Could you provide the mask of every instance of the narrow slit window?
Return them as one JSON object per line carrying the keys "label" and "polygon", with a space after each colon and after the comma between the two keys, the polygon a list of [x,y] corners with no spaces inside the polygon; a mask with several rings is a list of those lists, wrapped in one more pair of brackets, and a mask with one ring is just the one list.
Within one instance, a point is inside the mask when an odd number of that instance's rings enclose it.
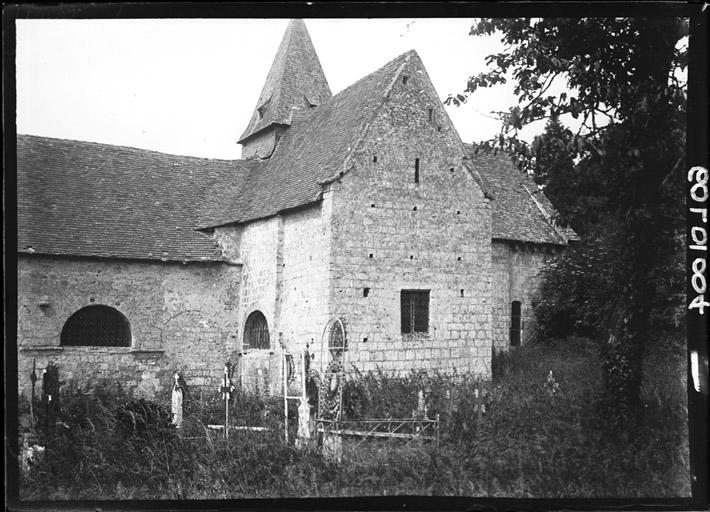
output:
{"label": "narrow slit window", "polygon": [[416,158],[415,161],[414,183],[418,184],[420,181],[420,163],[419,158]]}
{"label": "narrow slit window", "polygon": [[434,112],[432,108],[428,108],[428,118],[429,122],[432,122],[434,118]]}
{"label": "narrow slit window", "polygon": [[510,339],[510,346],[519,346],[521,341],[522,333],[521,303],[520,301],[519,301],[513,301],[511,305],[511,316]]}

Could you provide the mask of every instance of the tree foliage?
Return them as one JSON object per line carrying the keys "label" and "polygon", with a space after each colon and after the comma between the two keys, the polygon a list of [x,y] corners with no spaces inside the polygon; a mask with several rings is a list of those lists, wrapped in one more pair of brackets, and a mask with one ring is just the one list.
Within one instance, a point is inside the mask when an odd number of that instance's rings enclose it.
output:
{"label": "tree foliage", "polygon": [[611,312],[610,296],[614,293],[613,283],[606,277],[611,271],[612,257],[609,253],[610,248],[595,239],[582,238],[581,242],[568,248],[565,254],[552,260],[545,269],[546,273],[542,284],[541,299],[535,306],[535,313],[541,329],[540,333],[545,339],[562,338],[572,335],[595,337],[599,335],[600,326],[604,325],[606,318]]}
{"label": "tree foliage", "polygon": [[[612,403],[632,406],[639,402],[642,355],[654,312],[671,297],[677,301],[679,270],[682,276],[683,258],[677,241],[684,229],[682,168],[684,159],[686,88],[681,75],[687,64],[687,51],[681,40],[688,34],[687,20],[671,18],[560,18],[517,19],[482,19],[471,29],[471,36],[501,34],[505,51],[487,57],[488,69],[469,78],[465,91],[446,100],[457,105],[480,88],[513,81],[518,104],[499,114],[502,124],[500,135],[486,144],[511,150],[522,170],[532,174],[558,209],[563,221],[583,235],[583,242],[550,267],[545,286],[558,301],[556,312],[549,302],[540,311],[543,321],[569,314],[576,325],[591,330],[601,338],[606,389]],[[520,139],[518,131],[531,122],[550,118],[545,132],[531,146]],[[576,132],[565,129],[559,120],[569,116],[580,125]]]}

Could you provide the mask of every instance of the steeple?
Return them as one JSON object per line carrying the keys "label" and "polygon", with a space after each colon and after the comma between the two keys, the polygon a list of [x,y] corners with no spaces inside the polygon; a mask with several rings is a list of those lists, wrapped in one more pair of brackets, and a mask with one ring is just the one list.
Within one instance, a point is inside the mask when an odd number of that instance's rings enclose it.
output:
{"label": "steeple", "polygon": [[303,20],[290,20],[269,72],[248,126],[238,141],[242,146],[242,158],[256,157],[269,158],[281,134],[290,124],[293,110],[310,108],[318,105],[332,96],[331,92],[313,45]]}

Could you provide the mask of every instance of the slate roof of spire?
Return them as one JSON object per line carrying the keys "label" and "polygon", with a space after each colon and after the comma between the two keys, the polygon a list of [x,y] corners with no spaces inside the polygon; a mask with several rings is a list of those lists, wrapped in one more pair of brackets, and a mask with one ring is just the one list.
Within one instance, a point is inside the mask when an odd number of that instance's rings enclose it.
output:
{"label": "slate roof of spire", "polygon": [[332,95],[317,55],[303,20],[296,19],[289,22],[248,125],[240,138],[239,143],[272,124],[290,125],[293,108],[304,109],[321,104]]}
{"label": "slate roof of spire", "polygon": [[473,145],[464,144],[469,149],[471,162],[493,194],[492,209],[492,237],[496,239],[558,245],[563,245],[570,241],[579,240],[578,236],[572,229],[553,226],[552,220],[556,212],[553,206],[531,178],[516,168],[508,153],[503,151],[491,152],[477,151]]}
{"label": "slate roof of spire", "polygon": [[224,183],[236,185],[242,182],[252,164],[248,162],[207,159],[164,154],[146,150],[88,142],[83,142],[25,135],[17,135],[18,252],[30,253],[129,258],[175,261],[217,261],[222,259],[218,245],[210,236],[195,230],[196,206],[208,186]]}

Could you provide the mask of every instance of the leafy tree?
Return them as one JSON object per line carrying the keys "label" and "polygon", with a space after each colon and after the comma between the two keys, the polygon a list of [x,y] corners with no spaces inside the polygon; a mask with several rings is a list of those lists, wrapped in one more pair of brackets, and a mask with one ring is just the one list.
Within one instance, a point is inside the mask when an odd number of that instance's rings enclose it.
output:
{"label": "leafy tree", "polygon": [[564,225],[570,225],[579,235],[588,233],[592,227],[598,223],[599,212],[604,212],[604,202],[603,193],[600,186],[602,182],[590,166],[575,166],[574,160],[575,152],[573,148],[574,135],[571,130],[564,127],[557,115],[553,113],[546,125],[545,132],[534,139],[530,149],[532,177],[537,184],[543,187],[546,195],[555,206],[559,217],[558,222]]}
{"label": "leafy tree", "polygon": [[[502,131],[495,141],[488,141],[514,152],[522,170],[535,173],[536,151],[518,137],[519,130],[533,121],[569,115],[581,122],[578,132],[570,135],[555,124],[548,125],[547,136],[538,142],[537,157],[545,148],[546,169],[536,174],[571,223],[597,244],[604,263],[599,269],[578,268],[586,273],[604,270],[600,315],[598,330],[601,334],[604,376],[609,403],[632,408],[639,402],[644,345],[650,330],[651,314],[666,279],[668,264],[678,265],[678,234],[683,228],[683,158],[684,154],[686,90],[678,72],[686,67],[687,53],[680,41],[689,32],[686,20],[638,18],[483,19],[471,28],[472,36],[500,33],[506,50],[487,57],[488,70],[469,78],[465,91],[447,100],[457,105],[481,87],[491,87],[513,79],[519,104],[501,114]],[[566,84],[566,92],[554,92],[561,82]],[[579,162],[571,171],[567,157]]]}
{"label": "leafy tree", "polygon": [[545,269],[545,278],[542,283],[541,300],[533,307],[541,329],[540,335],[546,338],[562,338],[573,334],[592,337],[598,337],[600,333],[599,327],[605,323],[606,318],[610,313],[609,297],[614,293],[614,283],[607,278],[611,271],[613,257],[610,253],[611,248],[602,243],[596,238],[582,238],[581,242],[570,246],[565,253],[549,262]]}
{"label": "leafy tree", "polygon": [[545,132],[533,141],[531,151],[534,158],[534,164],[532,170],[532,177],[537,184],[544,186],[547,197],[555,204],[563,218],[568,218],[567,206],[573,206],[569,202],[562,183],[574,174],[574,161],[569,147],[573,136],[572,132],[563,126],[557,115],[552,115],[546,125]]}

